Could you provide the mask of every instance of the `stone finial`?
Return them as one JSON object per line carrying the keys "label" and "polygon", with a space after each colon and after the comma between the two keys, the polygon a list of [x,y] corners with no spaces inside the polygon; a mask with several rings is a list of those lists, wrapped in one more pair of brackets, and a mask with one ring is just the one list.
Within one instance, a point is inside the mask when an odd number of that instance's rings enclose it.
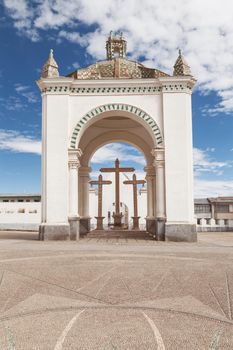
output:
{"label": "stone finial", "polygon": [[174,67],[173,76],[188,76],[192,75],[190,67],[185,60],[182,54],[180,48],[179,51],[179,55],[175,63]]}
{"label": "stone finial", "polygon": [[59,77],[58,65],[57,64],[53,56],[53,51],[51,48],[50,52],[49,57],[46,63],[44,64],[41,75],[41,78],[48,78]]}

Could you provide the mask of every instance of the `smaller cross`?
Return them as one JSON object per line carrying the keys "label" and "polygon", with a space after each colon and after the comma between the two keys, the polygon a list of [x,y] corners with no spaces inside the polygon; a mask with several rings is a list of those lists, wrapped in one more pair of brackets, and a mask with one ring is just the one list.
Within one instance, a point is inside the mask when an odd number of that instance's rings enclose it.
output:
{"label": "smaller cross", "polygon": [[98,216],[96,217],[97,221],[97,230],[103,230],[103,221],[104,217],[102,215],[102,201],[103,185],[107,185],[112,183],[112,181],[107,180],[103,180],[103,178],[101,174],[100,174],[98,178],[98,180],[94,180],[90,181],[90,184],[93,185],[98,185]]}
{"label": "smaller cross", "polygon": [[137,185],[140,184],[144,185],[147,182],[144,180],[137,180],[136,176],[137,175],[133,174],[133,180],[127,180],[122,183],[126,184],[130,184],[133,185],[133,200],[134,208],[133,225],[133,229],[138,229],[139,227],[139,220],[138,211],[137,194]]}

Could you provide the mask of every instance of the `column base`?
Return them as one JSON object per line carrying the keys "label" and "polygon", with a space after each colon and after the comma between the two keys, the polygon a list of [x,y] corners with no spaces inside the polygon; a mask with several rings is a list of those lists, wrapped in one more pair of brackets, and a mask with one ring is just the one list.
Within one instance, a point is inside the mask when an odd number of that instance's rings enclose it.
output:
{"label": "column base", "polygon": [[165,237],[166,241],[187,242],[197,242],[197,235],[196,226],[195,224],[175,223],[166,223],[165,226]]}
{"label": "column base", "polygon": [[96,229],[99,230],[103,230],[104,229],[103,226],[103,221],[105,217],[95,217],[95,218],[97,221],[97,225]]}
{"label": "column base", "polygon": [[161,241],[165,241],[165,222],[166,222],[165,218],[156,218],[156,240]]}
{"label": "column base", "polygon": [[69,220],[70,230],[70,240],[74,241],[79,240],[80,230],[79,231],[80,227],[80,218],[76,216],[72,217],[69,217],[68,222]]}
{"label": "column base", "polygon": [[122,225],[122,222],[121,221],[123,216],[122,213],[116,214],[114,212],[113,216],[114,220],[114,226],[119,227],[123,226]]}
{"label": "column base", "polygon": [[140,217],[139,216],[137,217],[132,217],[133,221],[133,224],[132,229],[135,230],[139,230],[139,221]]}
{"label": "column base", "polygon": [[90,225],[91,227],[90,222],[91,218],[89,217],[82,217],[80,218],[79,229],[80,235],[84,236],[85,235],[89,232],[90,232]]}
{"label": "column base", "polygon": [[156,219],[153,217],[146,217],[146,231],[154,238],[152,239],[156,239]]}
{"label": "column base", "polygon": [[161,218],[147,217],[146,220],[146,229],[147,231],[153,238],[154,239],[158,241],[165,241],[165,218]]}
{"label": "column base", "polygon": [[39,227],[39,240],[47,241],[52,240],[69,240],[70,238],[70,225],[68,224],[59,224],[61,223],[55,224],[57,223],[52,224],[42,223]]}

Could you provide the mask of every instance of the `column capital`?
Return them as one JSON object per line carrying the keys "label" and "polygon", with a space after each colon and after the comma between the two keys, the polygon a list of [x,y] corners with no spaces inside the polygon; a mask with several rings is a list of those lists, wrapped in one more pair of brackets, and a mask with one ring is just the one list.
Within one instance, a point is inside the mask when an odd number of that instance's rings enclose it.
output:
{"label": "column capital", "polygon": [[81,149],[77,149],[73,150],[69,149],[68,152],[68,161],[69,169],[78,169],[80,167],[80,163],[79,158],[81,157],[82,153]]}
{"label": "column capital", "polygon": [[83,153],[81,149],[79,148],[75,149],[68,149],[68,155],[69,159],[73,157],[73,156],[79,158],[81,157]]}
{"label": "column capital", "polygon": [[165,159],[164,160],[165,156],[165,153],[164,155],[165,151],[164,148],[160,147],[156,147],[158,148],[153,148],[151,152],[152,156],[155,158],[154,161],[154,166],[158,168],[159,167],[164,167]]}
{"label": "column capital", "polygon": [[154,177],[155,175],[155,169],[154,165],[152,165],[144,167],[144,171],[146,172],[146,177],[151,177],[149,176]]}
{"label": "column capital", "polygon": [[92,170],[92,168],[90,167],[85,167],[81,166],[79,169],[79,172],[80,176],[88,176],[89,178],[89,175]]}

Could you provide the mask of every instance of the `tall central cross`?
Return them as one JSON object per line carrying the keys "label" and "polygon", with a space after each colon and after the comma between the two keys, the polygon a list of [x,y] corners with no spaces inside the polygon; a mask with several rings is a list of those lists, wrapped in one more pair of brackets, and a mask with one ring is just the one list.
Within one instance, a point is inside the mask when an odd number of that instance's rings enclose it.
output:
{"label": "tall central cross", "polygon": [[131,167],[120,167],[120,163],[118,159],[116,159],[115,164],[115,168],[101,168],[100,171],[103,172],[115,172],[115,212],[113,216],[114,220],[114,226],[121,226],[122,213],[120,211],[120,172],[131,172],[135,171],[135,169]]}
{"label": "tall central cross", "polygon": [[144,180],[137,180],[135,173],[134,175],[133,173],[133,180],[129,180],[122,182],[125,184],[129,184],[133,185],[133,200],[134,210],[133,223],[133,229],[138,229],[139,227],[139,222],[138,209],[137,192],[137,185],[139,184],[143,184],[143,185],[147,182]]}
{"label": "tall central cross", "polygon": [[113,181],[103,180],[103,178],[101,174],[100,174],[97,181],[95,180],[90,181],[90,184],[93,185],[98,185],[98,216],[94,218],[98,219],[97,220],[97,230],[103,230],[103,221],[104,217],[102,215],[102,201],[103,185],[111,184],[112,182]]}

